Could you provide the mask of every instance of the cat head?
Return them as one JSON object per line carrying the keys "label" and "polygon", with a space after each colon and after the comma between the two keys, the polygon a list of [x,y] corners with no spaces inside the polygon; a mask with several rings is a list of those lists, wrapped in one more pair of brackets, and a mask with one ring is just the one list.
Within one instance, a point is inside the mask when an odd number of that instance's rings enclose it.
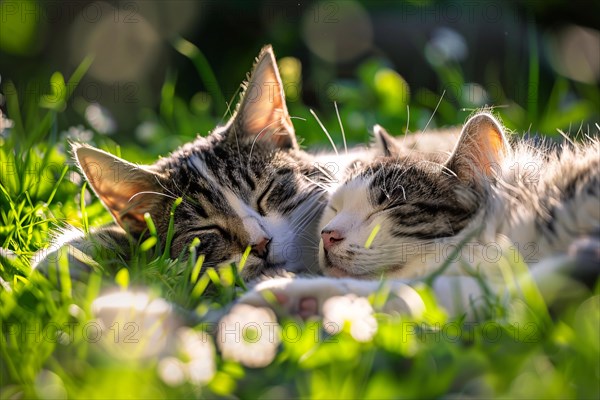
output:
{"label": "cat head", "polygon": [[94,191],[116,222],[133,237],[139,237],[148,229],[143,215],[148,212],[155,223],[159,237],[164,245],[169,227],[169,214],[175,199],[181,197],[183,201],[175,210],[171,252],[173,256],[186,255],[188,246],[195,237],[201,240],[196,253],[205,255],[204,266],[210,266],[239,261],[246,249],[251,250],[241,275],[251,278],[274,269],[301,270],[317,264],[317,247],[313,232],[325,201],[323,190],[313,183],[321,181],[321,173],[306,154],[298,150],[294,129],[286,106],[283,87],[272,50],[269,45],[261,51],[235,113],[225,126],[218,127],[208,136],[199,138],[149,166],[136,165],[105,152],[85,145],[74,145],[76,161]]}
{"label": "cat head", "polygon": [[383,274],[387,276],[416,276],[423,265],[433,263],[444,262],[437,257],[435,244],[450,238],[455,238],[475,223],[478,212],[485,201],[490,179],[494,177],[496,169],[510,150],[501,126],[491,114],[482,113],[473,117],[465,124],[454,150],[450,156],[437,155],[415,152],[378,158],[356,170],[332,195],[321,219],[321,238],[319,260],[323,273],[331,275],[376,278]]}

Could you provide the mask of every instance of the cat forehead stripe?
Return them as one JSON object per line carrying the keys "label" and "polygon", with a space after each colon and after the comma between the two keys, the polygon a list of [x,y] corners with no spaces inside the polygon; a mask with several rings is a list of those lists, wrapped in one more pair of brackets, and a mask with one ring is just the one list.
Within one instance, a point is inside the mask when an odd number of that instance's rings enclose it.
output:
{"label": "cat forehead stripe", "polygon": [[202,172],[200,171],[206,171],[207,167],[205,161],[198,156],[197,152],[186,158],[187,165],[194,170],[194,172],[201,176],[202,176]]}

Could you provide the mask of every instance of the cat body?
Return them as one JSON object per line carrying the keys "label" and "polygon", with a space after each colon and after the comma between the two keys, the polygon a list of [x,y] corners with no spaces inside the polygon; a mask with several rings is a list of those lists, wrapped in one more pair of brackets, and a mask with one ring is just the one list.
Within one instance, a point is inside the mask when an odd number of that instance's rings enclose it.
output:
{"label": "cat body", "polygon": [[[501,177],[493,187],[493,194],[486,208],[484,216],[486,224],[480,235],[480,241],[485,242],[498,235],[504,235],[520,246],[526,262],[533,263],[544,258],[566,253],[574,240],[587,235],[597,235],[600,231],[600,146],[597,138],[576,144],[565,143],[561,148],[551,150],[546,146],[535,148],[527,142],[518,144],[512,155],[501,164]],[[526,248],[529,243],[530,255],[526,254]]]}

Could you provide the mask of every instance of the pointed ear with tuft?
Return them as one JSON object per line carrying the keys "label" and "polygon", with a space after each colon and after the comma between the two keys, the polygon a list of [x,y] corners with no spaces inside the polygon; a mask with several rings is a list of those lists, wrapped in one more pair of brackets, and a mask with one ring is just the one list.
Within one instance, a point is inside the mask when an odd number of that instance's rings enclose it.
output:
{"label": "pointed ear with tuft", "polygon": [[490,113],[480,113],[469,119],[464,126],[457,144],[445,166],[456,173],[459,179],[465,182],[479,183],[482,179],[493,178],[503,160],[510,154],[511,149],[503,131],[502,125]]}
{"label": "pointed ear with tuft", "polygon": [[264,141],[269,142],[280,148],[298,148],[295,133],[287,108],[283,86],[273,51],[271,46],[265,46],[260,53],[245,89],[236,113],[232,118],[232,126],[235,130],[230,133],[234,140]]}
{"label": "pointed ear with tuft", "polygon": [[397,145],[394,138],[381,126],[377,124],[373,129],[373,135],[375,143],[375,147],[379,153],[387,157],[397,154]]}
{"label": "pointed ear with tuft", "polygon": [[149,212],[158,204],[163,201],[163,189],[160,184],[161,177],[156,173],[151,171],[146,167],[135,165],[101,150],[89,146],[73,145],[73,151],[78,165],[96,194],[118,224],[131,234],[139,234],[147,227],[144,217],[144,213]]}

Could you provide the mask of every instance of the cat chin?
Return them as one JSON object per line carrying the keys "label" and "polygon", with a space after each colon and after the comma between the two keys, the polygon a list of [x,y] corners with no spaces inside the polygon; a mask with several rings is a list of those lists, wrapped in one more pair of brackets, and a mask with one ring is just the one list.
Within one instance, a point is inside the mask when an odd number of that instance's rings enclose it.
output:
{"label": "cat chin", "polygon": [[367,279],[374,279],[378,278],[378,274],[366,273],[362,273],[353,272],[351,267],[347,268],[336,265],[328,261],[325,265],[321,264],[321,270],[323,274],[330,277],[341,278]]}
{"label": "cat chin", "polygon": [[399,263],[389,260],[385,263],[368,266],[357,261],[346,261],[336,259],[334,255],[328,254],[328,256],[322,249],[319,254],[320,270],[324,275],[337,278],[352,278],[361,280],[378,279],[382,277],[389,279],[412,279],[422,277],[436,270],[441,266],[437,263],[428,263],[417,257]]}
{"label": "cat chin", "polygon": [[339,267],[333,266],[328,266],[324,271],[325,275],[332,277],[340,278],[345,277],[351,277],[352,275],[345,270]]}
{"label": "cat chin", "polygon": [[319,269],[315,266],[315,262],[310,263],[306,263],[301,260],[295,261],[271,262],[270,261],[262,262],[257,262],[247,263],[241,273],[242,277],[246,280],[252,280],[264,275],[269,276],[280,276],[283,274],[319,274]]}
{"label": "cat chin", "polygon": [[371,275],[361,275],[353,274],[342,268],[336,267],[330,267],[323,271],[324,275],[329,277],[336,278],[342,278],[365,279],[371,279],[374,277]]}
{"label": "cat chin", "polygon": [[259,277],[263,275],[273,276],[280,275],[280,271],[292,271],[294,269],[284,263],[278,263],[274,264],[270,263],[260,263],[254,264],[245,265],[241,272],[241,276],[246,280],[251,280]]}
{"label": "cat chin", "polygon": [[367,281],[379,278],[375,275],[371,274],[353,274],[341,268],[336,267],[332,267],[324,271],[324,275],[329,277],[336,278],[349,278],[359,280],[363,280]]}
{"label": "cat chin", "polygon": [[338,264],[331,260],[331,255],[324,250],[321,242],[319,250],[319,266],[324,275],[340,278],[343,277],[352,277],[353,275],[345,268],[337,265]]}

